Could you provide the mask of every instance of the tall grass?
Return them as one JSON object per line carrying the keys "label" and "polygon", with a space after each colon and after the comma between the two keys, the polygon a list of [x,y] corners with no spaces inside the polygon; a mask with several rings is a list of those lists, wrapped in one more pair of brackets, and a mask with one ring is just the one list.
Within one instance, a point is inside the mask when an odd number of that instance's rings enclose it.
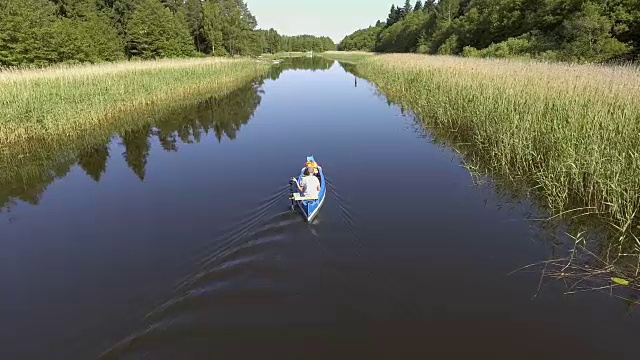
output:
{"label": "tall grass", "polygon": [[393,54],[366,58],[357,67],[358,73],[374,82],[389,99],[409,108],[431,128],[445,129],[454,143],[489,172],[532,188],[545,205],[554,213],[575,215],[594,214],[608,223],[614,230],[618,253],[631,250],[640,251],[639,233],[640,202],[640,70],[633,66],[607,66],[556,64],[536,62]]}
{"label": "tall grass", "polygon": [[116,155],[110,152],[113,139],[119,138],[124,147],[122,155],[131,169],[138,177],[145,172],[146,158],[149,154],[141,148],[150,144],[142,140],[155,138],[165,150],[177,151],[181,144],[200,142],[204,133],[212,133],[219,139],[226,137],[233,139],[242,126],[250,120],[261,99],[260,88],[263,78],[243,85],[224,96],[211,96],[200,101],[186,100],[182,103],[176,102],[166,106],[152,108],[140,113],[130,114],[118,121],[123,127],[105,135],[94,132],[85,137],[47,147],[46,152],[32,154],[15,159],[0,158],[0,211],[9,210],[19,201],[36,205],[48,186],[57,179],[65,177],[76,164],[97,182],[106,171],[108,159]]}
{"label": "tall grass", "polygon": [[257,57],[262,60],[279,60],[288,58],[309,57],[315,56],[318,54],[310,51],[304,52],[295,52],[290,52],[265,53]]}
{"label": "tall grass", "polygon": [[35,70],[4,70],[0,72],[0,153],[3,157],[24,155],[29,152],[46,150],[48,144],[100,135],[123,126],[122,119],[135,120],[122,115],[136,113],[153,107],[164,106],[198,97],[225,94],[268,70],[268,65],[247,59],[237,60],[210,58],[166,60],[138,62],[128,62],[83,66],[60,66]]}
{"label": "tall grass", "polygon": [[373,55],[373,53],[361,51],[329,51],[318,54],[319,55],[332,60],[349,63],[357,63]]}

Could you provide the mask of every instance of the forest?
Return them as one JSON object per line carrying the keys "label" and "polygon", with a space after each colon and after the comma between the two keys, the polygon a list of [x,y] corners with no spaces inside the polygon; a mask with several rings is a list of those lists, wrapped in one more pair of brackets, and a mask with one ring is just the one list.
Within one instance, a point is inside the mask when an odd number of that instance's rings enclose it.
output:
{"label": "forest", "polygon": [[336,46],[330,38],[309,35],[283,36],[273,29],[261,30],[246,3],[241,0],[0,0],[0,66],[6,67],[32,65],[39,66],[57,63],[93,63],[131,59],[150,59],[199,56],[249,56],[282,51],[316,51],[335,50]]}
{"label": "forest", "polygon": [[358,30],[344,38],[338,45],[338,49],[346,51],[357,50],[381,52],[412,52],[426,54],[461,55],[471,57],[492,57],[505,58],[512,57],[535,58],[545,60],[580,62],[631,61],[636,60],[640,54],[640,0],[439,0],[418,0],[414,5],[408,0],[402,6],[392,5],[386,21],[379,21],[373,26]]}

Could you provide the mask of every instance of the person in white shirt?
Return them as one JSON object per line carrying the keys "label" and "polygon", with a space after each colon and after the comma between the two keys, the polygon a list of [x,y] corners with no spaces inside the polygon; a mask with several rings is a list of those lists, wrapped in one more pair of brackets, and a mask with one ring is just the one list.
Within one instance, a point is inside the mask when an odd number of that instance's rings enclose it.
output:
{"label": "person in white shirt", "polygon": [[320,182],[318,178],[314,174],[314,170],[308,167],[304,169],[303,176],[299,184],[297,178],[292,178],[296,183],[297,186],[303,197],[313,197],[317,198],[319,194],[320,188]]}

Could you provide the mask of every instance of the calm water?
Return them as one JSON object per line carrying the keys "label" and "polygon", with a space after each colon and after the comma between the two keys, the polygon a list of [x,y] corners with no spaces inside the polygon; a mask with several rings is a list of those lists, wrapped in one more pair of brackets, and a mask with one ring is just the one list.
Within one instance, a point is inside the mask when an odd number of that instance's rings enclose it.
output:
{"label": "calm water", "polygon": [[[597,293],[566,296],[563,284],[550,282],[536,298],[539,273],[508,273],[527,264],[547,259],[554,248],[553,231],[545,231],[530,220],[531,206],[503,197],[491,183],[476,186],[455,153],[433,143],[428,132],[377,92],[371,84],[348,73],[340,64],[316,58],[290,60],[265,79],[247,86],[222,99],[212,99],[168,114],[153,125],[115,135],[110,142],[64,158],[40,177],[3,185],[0,224],[0,359],[167,359],[190,358],[394,358],[431,354],[453,359],[488,355],[502,359],[543,358],[638,359],[640,322],[622,301]],[[327,175],[331,191],[317,219],[310,225],[289,208],[287,180],[298,172],[308,154],[313,154]]]}

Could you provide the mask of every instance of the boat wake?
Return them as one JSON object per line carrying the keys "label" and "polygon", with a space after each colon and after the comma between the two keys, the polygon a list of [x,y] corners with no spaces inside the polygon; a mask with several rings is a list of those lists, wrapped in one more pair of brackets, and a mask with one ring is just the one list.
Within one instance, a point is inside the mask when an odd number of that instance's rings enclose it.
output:
{"label": "boat wake", "polygon": [[232,329],[254,329],[262,324],[287,324],[302,316],[312,316],[308,306],[319,285],[327,283],[339,290],[333,295],[327,295],[329,303],[336,301],[333,296],[342,296],[355,312],[366,312],[372,309],[358,309],[362,303],[354,293],[366,294],[367,298],[389,303],[389,299],[380,296],[378,288],[367,284],[390,287],[391,280],[358,267],[357,276],[349,271],[355,264],[371,262],[358,230],[355,212],[348,198],[342,195],[331,181],[327,179],[329,207],[311,223],[307,223],[299,213],[289,210],[288,185],[278,188],[257,203],[254,209],[244,214],[220,236],[213,239],[198,249],[199,256],[193,259],[194,270],[177,282],[169,297],[144,316],[141,329],[116,344],[98,357],[102,359],[139,358],[152,352],[167,357],[172,352],[190,352],[214,340],[219,344],[235,340],[220,340]]}
{"label": "boat wake", "polygon": [[350,201],[342,195],[334,184],[328,175],[326,178],[327,189],[333,201],[337,206],[340,219],[345,228],[351,235],[353,241],[357,243],[358,246],[363,247],[360,237],[360,232],[357,230],[354,218],[355,213],[354,208],[350,205]]}
{"label": "boat wake", "polygon": [[276,189],[257,203],[253,210],[247,212],[220,236],[213,239],[196,251],[201,255],[193,260],[195,270],[177,282],[170,298],[147,313],[143,320],[144,328],[116,344],[99,356],[103,359],[120,359],[129,356],[136,358],[147,349],[160,349],[166,336],[174,339],[186,336],[181,329],[185,326],[191,330],[199,323],[197,314],[210,313],[210,309],[215,309],[216,304],[223,305],[235,298],[252,298],[259,293],[263,296],[275,296],[277,293],[275,281],[285,275],[278,263],[278,250],[286,240],[286,233],[293,223],[303,223],[300,215],[289,211],[288,186]]}

